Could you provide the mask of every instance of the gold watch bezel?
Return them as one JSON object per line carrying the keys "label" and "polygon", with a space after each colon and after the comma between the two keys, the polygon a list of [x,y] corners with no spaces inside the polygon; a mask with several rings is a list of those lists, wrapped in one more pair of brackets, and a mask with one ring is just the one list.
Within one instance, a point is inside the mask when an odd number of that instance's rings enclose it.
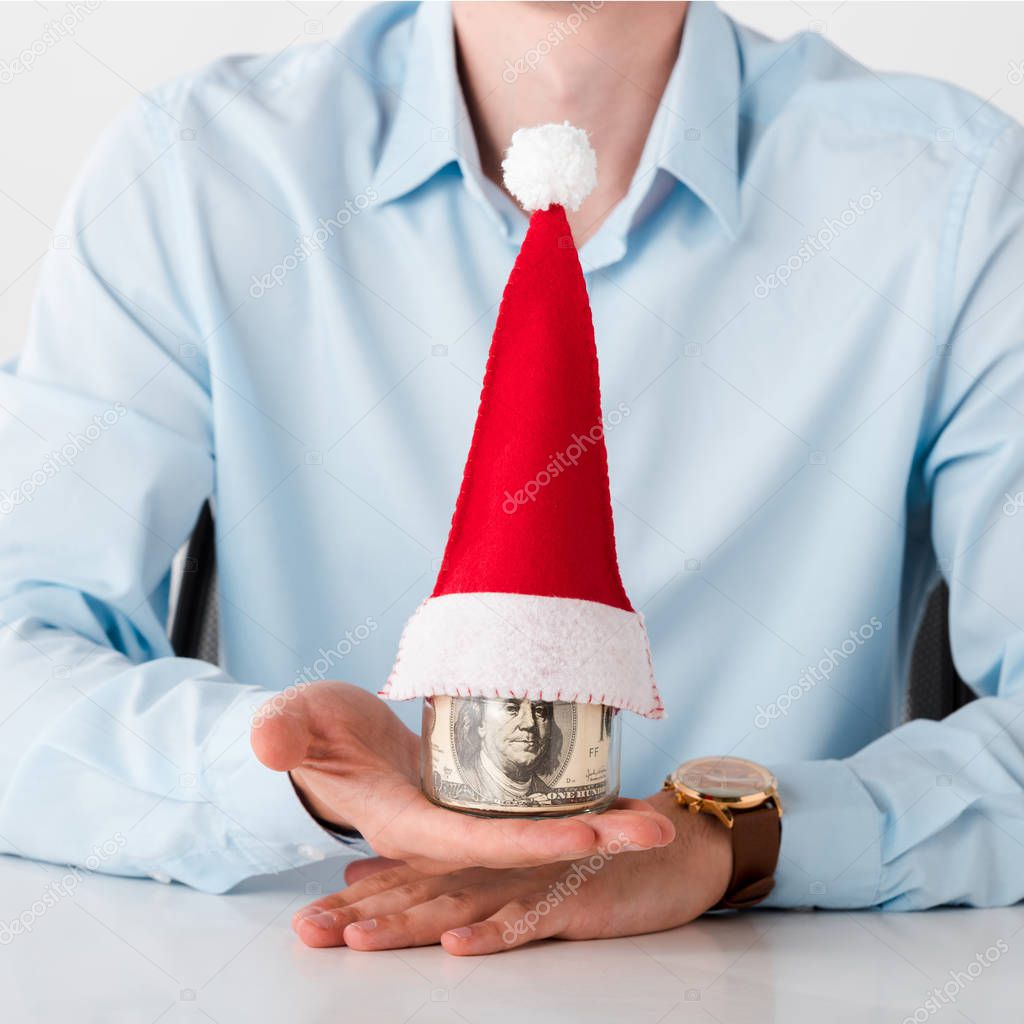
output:
{"label": "gold watch bezel", "polygon": [[707,759],[703,758],[685,762],[667,776],[663,788],[674,793],[678,804],[687,808],[690,813],[711,813],[727,827],[731,829],[734,823],[734,813],[752,810],[772,802],[780,818],[783,813],[775,776],[763,766],[747,759],[731,757],[721,759],[749,765],[765,776],[768,784],[755,792],[735,797],[717,795],[690,785],[682,780],[688,766]]}

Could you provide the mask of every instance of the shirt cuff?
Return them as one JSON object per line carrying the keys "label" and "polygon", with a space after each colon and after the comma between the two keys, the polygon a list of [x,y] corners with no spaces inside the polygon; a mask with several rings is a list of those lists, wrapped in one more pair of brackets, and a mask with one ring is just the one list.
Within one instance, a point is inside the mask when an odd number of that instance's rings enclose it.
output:
{"label": "shirt cuff", "polygon": [[373,853],[368,844],[360,837],[345,838],[322,827],[303,806],[287,772],[276,772],[266,767],[255,757],[250,742],[252,720],[257,709],[275,694],[254,687],[242,694],[219,719],[209,736],[202,783],[209,802],[225,815],[228,855],[236,851],[252,865],[252,873],[274,873],[299,867],[334,856]]}
{"label": "shirt cuff", "polygon": [[773,891],[761,906],[778,908],[807,907],[846,909],[875,906],[881,879],[881,848],[882,816],[865,787],[845,761],[829,760],[794,763],[771,768],[778,781],[778,790],[783,809],[780,853]]}

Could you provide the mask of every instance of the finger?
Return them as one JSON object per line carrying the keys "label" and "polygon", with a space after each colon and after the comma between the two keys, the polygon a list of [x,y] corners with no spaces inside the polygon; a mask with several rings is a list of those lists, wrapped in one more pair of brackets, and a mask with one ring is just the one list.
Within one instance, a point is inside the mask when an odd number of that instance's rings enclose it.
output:
{"label": "finger", "polygon": [[293,917],[293,927],[299,918],[310,916],[318,910],[333,910],[359,901],[375,894],[397,886],[411,883],[425,877],[420,873],[407,866],[398,866],[384,869],[348,886],[344,889],[321,897],[299,910]]}
{"label": "finger", "polygon": [[440,892],[470,884],[475,884],[492,879],[500,873],[485,868],[472,868],[448,874],[426,875],[405,865],[384,869],[348,886],[344,889],[319,898],[297,911],[293,917],[293,926],[301,919],[310,918],[318,912],[345,909],[356,905],[365,907],[371,904],[375,897],[393,892],[401,894],[402,904],[392,909],[397,910],[432,897]]}
{"label": "finger", "polygon": [[587,822],[597,835],[597,846],[601,849],[621,850],[626,849],[649,849],[667,845],[675,836],[674,826],[668,818],[643,802],[643,801],[622,801],[613,808],[599,814],[587,815]]}
{"label": "finger", "polygon": [[460,956],[490,954],[507,950],[532,942],[558,935],[564,926],[568,912],[564,903],[553,900],[548,892],[541,891],[518,897],[504,904],[486,919],[445,931],[440,938],[442,947],[451,954]]}
{"label": "finger", "polygon": [[[654,845],[667,845],[675,838],[676,830],[674,822],[664,813],[658,810],[647,800],[627,798],[620,798],[606,814],[610,814],[618,811],[624,811],[634,814],[640,815],[657,824],[660,834],[660,842]],[[602,814],[597,817],[603,818]]]}
{"label": "finger", "polygon": [[[589,856],[608,846],[641,850],[664,845],[675,835],[671,821],[642,801],[629,801],[604,813],[553,819],[480,818],[447,810],[430,803],[418,791],[402,810],[376,832],[364,833],[374,846],[391,857],[400,857],[422,872],[447,873],[469,865],[496,868],[535,866]],[[444,850],[445,860],[422,852]]]}
{"label": "finger", "polygon": [[[368,895],[357,901],[346,903],[337,902],[331,908],[308,908],[297,915],[293,922],[294,930],[306,944],[315,947],[344,945],[346,928],[353,923],[371,920],[384,920],[428,903],[448,891],[460,888],[459,876],[441,875],[422,878]],[[437,940],[438,931],[433,940]]]}
{"label": "finger", "polygon": [[[449,872],[466,866],[501,867],[522,867],[572,859],[596,851],[599,837],[589,822],[581,818],[519,820],[510,818],[480,818],[440,808],[416,791],[416,797],[403,806],[401,811],[375,829],[371,826],[363,830],[366,839],[387,857],[400,858],[422,871],[434,873]],[[443,851],[443,859],[433,853]]]}
{"label": "finger", "polygon": [[277,695],[262,706],[254,717],[251,732],[251,744],[256,757],[266,766],[276,771],[287,771],[298,767],[304,761],[311,739],[311,733],[305,716],[297,703]]}
{"label": "finger", "polygon": [[658,824],[661,834],[662,842],[658,845],[668,845],[676,838],[676,825],[672,817],[657,809],[647,800],[623,798],[615,804],[615,809],[631,810],[646,815]]}
{"label": "finger", "polygon": [[429,900],[392,914],[380,914],[353,922],[344,929],[344,943],[351,948],[364,951],[402,948],[436,944],[442,934],[449,930],[465,927],[467,923],[491,913],[506,903],[522,881],[514,878],[451,889]]}
{"label": "finger", "polygon": [[351,861],[346,867],[344,873],[345,882],[350,886],[381,871],[401,866],[405,866],[403,861],[382,857],[373,857]]}

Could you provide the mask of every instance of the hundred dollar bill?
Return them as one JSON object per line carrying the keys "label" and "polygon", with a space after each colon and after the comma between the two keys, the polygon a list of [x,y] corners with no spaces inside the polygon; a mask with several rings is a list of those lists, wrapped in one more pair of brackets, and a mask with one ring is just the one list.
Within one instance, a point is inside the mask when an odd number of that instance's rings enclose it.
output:
{"label": "hundred dollar bill", "polygon": [[562,815],[602,809],[617,798],[619,785],[618,710],[603,705],[504,699],[435,696],[425,700],[422,735],[422,776],[424,793],[434,802],[461,810],[494,815]]}

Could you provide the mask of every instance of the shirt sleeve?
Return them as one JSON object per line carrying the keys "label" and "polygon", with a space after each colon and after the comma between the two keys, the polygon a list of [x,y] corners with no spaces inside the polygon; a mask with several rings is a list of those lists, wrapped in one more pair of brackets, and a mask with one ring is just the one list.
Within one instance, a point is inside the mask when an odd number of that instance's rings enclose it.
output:
{"label": "shirt sleeve", "polygon": [[930,504],[932,539],[939,566],[949,585],[951,642],[956,669],[980,697],[942,721],[918,720],[904,724],[846,760],[782,765],[776,768],[785,811],[777,885],[767,905],[917,909],[946,904],[993,906],[1012,904],[1024,898],[1024,591],[1024,285],[1024,148],[1019,127],[1010,124],[979,148],[962,150],[963,174],[951,197],[948,257],[940,255],[934,389],[918,460],[920,492]]}
{"label": "shirt sleeve", "polygon": [[16,369],[0,375],[0,851],[89,867],[98,871],[178,880],[211,891],[224,891],[248,876],[302,865],[346,848],[304,811],[286,775],[273,773],[256,762],[249,743],[251,714],[272,692],[242,683],[204,662],[174,657],[165,632],[171,561],[214,488],[214,450],[204,323],[195,204],[186,203],[177,177],[178,127],[149,101],[141,101],[104,137],[60,218],[35,301],[27,345]]}

